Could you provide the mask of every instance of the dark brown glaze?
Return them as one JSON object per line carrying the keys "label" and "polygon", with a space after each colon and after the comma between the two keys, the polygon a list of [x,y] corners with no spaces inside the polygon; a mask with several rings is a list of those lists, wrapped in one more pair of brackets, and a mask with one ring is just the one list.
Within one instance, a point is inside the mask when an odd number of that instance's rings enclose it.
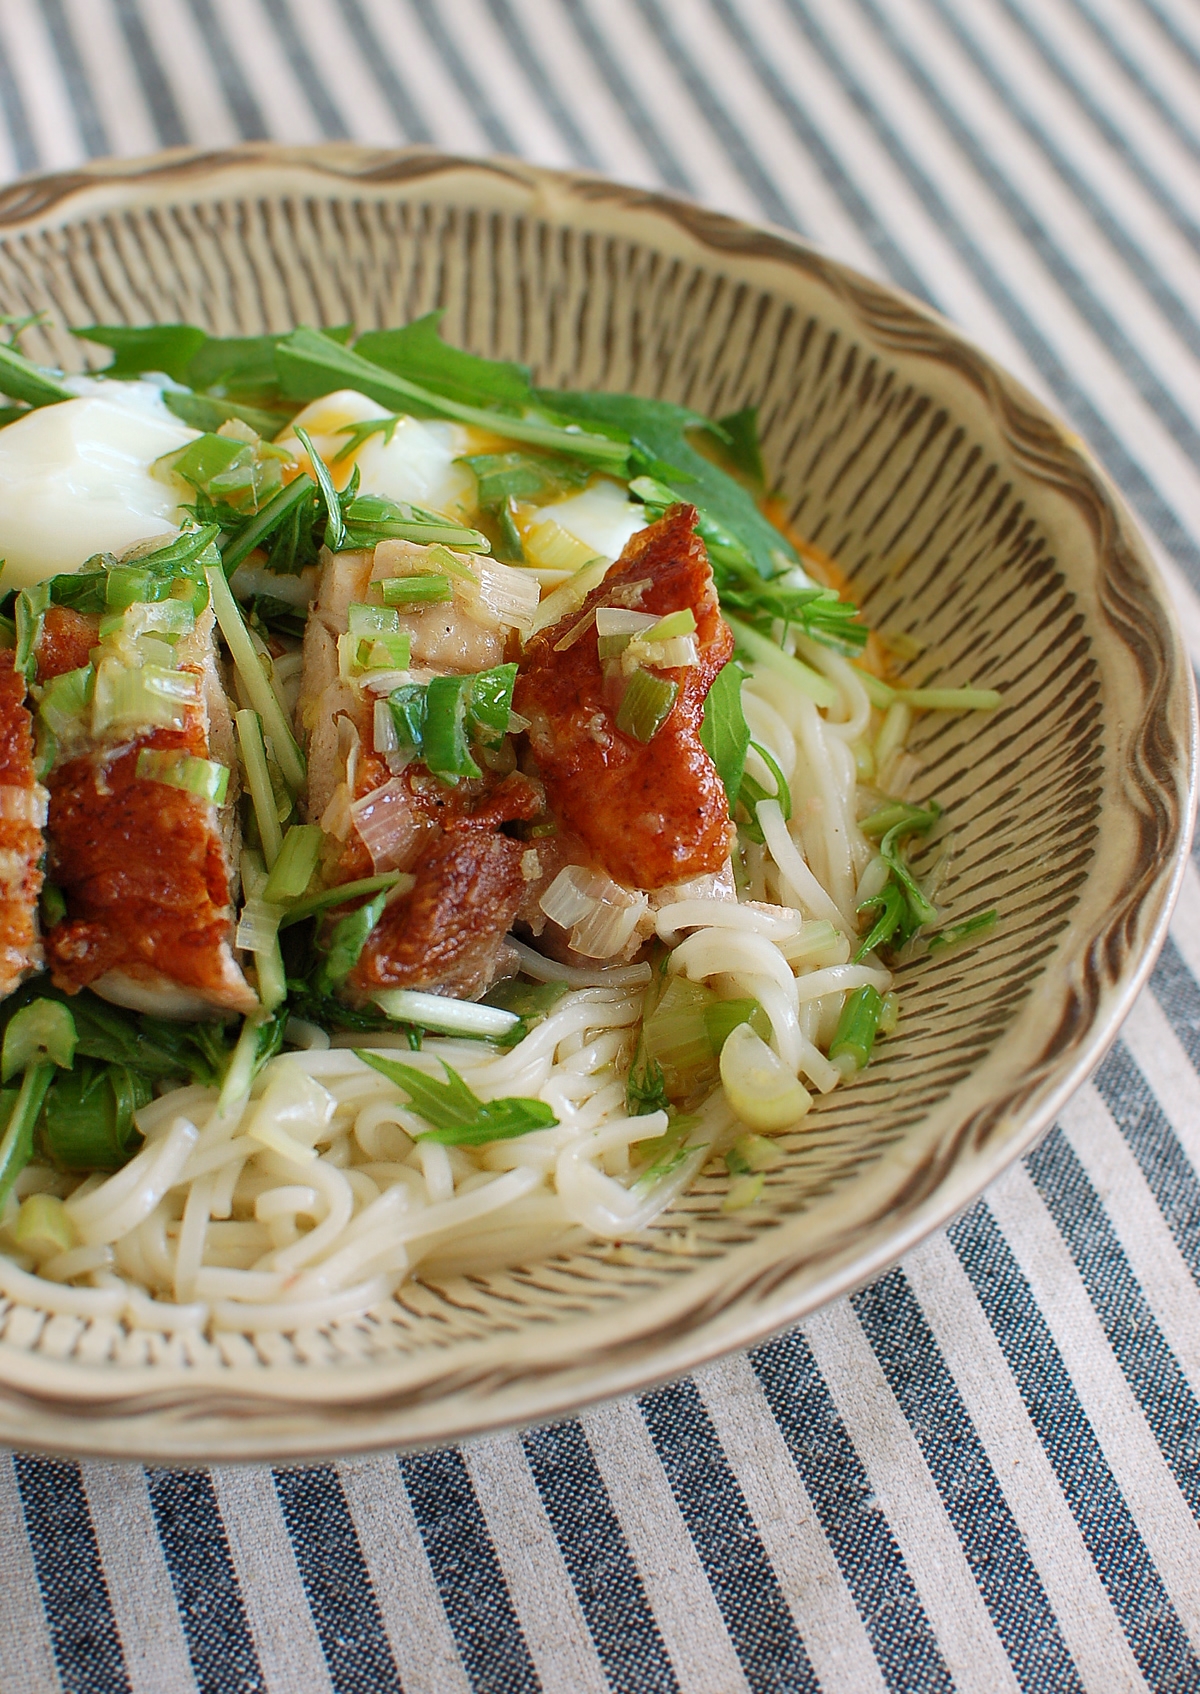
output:
{"label": "dark brown glaze", "polygon": [[[655,889],[721,869],[729,853],[729,808],[723,785],[700,739],[704,702],[714,678],[733,653],[732,634],[720,618],[705,547],[694,532],[695,508],[681,505],[631,539],[620,559],[579,611],[534,637],[526,649],[515,691],[514,709],[530,721],[529,740],[554,814],[616,880],[630,887]],[[633,600],[633,609],[661,615],[689,607],[695,613],[699,664],[660,673],[679,684],[679,694],[668,718],[647,745],[620,733],[605,699],[604,680],[594,630],[560,653],[555,646],[588,611]]]}
{"label": "dark brown glaze", "polygon": [[89,662],[91,650],[98,642],[99,618],[83,615],[68,607],[51,605],[46,610],[37,646],[37,681],[42,684],[57,676],[86,666]]}
{"label": "dark brown glaze", "polygon": [[526,845],[505,835],[469,825],[443,832],[417,861],[415,888],[386,907],[348,981],[352,993],[368,996],[388,988],[422,989],[470,999],[484,991],[494,979],[505,936],[518,910],[525,886],[520,862]]}
{"label": "dark brown glaze", "polygon": [[184,791],[135,776],[137,759],[143,747],[209,756],[200,713],[192,711],[185,729],[152,729],[111,748],[93,750],[65,760],[50,776],[49,873],[67,897],[67,917],[46,936],[46,950],[55,983],[72,993],[114,970],[149,980],[162,976],[220,1007],[245,1011],[257,1004],[232,956],[232,903],[226,855],[211,805]]}
{"label": "dark brown glaze", "polygon": [[[24,977],[42,964],[37,922],[37,904],[43,881],[42,868],[43,838],[41,829],[31,823],[0,817],[0,998],[12,992]],[[25,704],[26,686],[24,677],[15,671],[12,651],[0,651],[0,787],[34,795],[38,790],[33,761],[32,717]]]}

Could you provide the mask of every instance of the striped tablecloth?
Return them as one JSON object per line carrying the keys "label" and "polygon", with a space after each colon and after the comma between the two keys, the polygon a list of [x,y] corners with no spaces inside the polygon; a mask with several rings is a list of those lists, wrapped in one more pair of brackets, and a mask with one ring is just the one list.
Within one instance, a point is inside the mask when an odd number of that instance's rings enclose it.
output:
{"label": "striped tablecloth", "polygon": [[[0,1459],[0,1686],[6,1694],[116,1694],[517,1691],[934,1691],[1200,1690],[1200,877],[1190,867],[1170,943],[1118,1043],[1043,1144],[964,1217],[874,1286],[768,1346],[651,1395],[545,1430],[457,1450],[302,1470],[155,1471],[27,1458]],[[782,223],[934,303],[1076,423],[1121,483],[1157,547],[1197,660],[1200,656],[1200,4],[1175,0],[0,0],[0,177],[181,142],[338,137],[514,153],[680,191],[739,215]]]}

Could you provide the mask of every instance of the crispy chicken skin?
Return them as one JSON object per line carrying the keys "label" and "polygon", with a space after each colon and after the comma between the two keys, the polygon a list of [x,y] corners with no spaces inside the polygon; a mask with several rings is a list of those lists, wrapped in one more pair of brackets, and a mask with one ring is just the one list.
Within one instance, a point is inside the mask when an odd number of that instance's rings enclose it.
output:
{"label": "crispy chicken skin", "polygon": [[[28,974],[42,966],[42,949],[38,938],[37,905],[42,885],[43,831],[29,820],[0,816],[0,996],[8,996]],[[33,760],[32,717],[25,703],[25,678],[15,671],[12,651],[0,652],[0,789],[29,795],[31,811],[45,801],[45,792],[36,781]]]}
{"label": "crispy chicken skin", "polygon": [[[625,886],[653,890],[721,869],[729,855],[731,829],[728,804],[722,783],[700,739],[704,702],[714,677],[733,654],[732,634],[720,618],[705,546],[694,533],[695,509],[681,504],[631,539],[619,560],[579,611],[535,636],[526,648],[514,696],[514,709],[530,721],[529,740],[553,812],[563,826],[579,837],[599,865]],[[659,616],[689,607],[696,618],[697,665],[660,673],[679,684],[679,695],[666,721],[646,745],[619,732],[604,697],[604,682],[594,630],[560,652],[555,647],[582,616],[603,605],[622,605]]]}
{"label": "crispy chicken skin", "polygon": [[525,886],[521,865],[525,844],[488,828],[467,826],[442,832],[416,863],[414,889],[388,906],[367,941],[348,982],[352,992],[367,996],[386,988],[420,989],[471,999],[484,992],[496,977],[506,935],[520,904]]}
{"label": "crispy chicken skin", "polygon": [[[66,898],[67,915],[46,937],[47,960],[56,984],[70,993],[87,986],[118,1004],[175,1017],[211,1015],[211,1011],[250,1012],[258,1003],[233,955],[233,855],[236,851],[233,794],[221,810],[193,794],[136,776],[137,754],[145,748],[214,757],[236,769],[227,702],[217,674],[210,612],[177,647],[176,662],[202,677],[203,703],[188,708],[183,729],[155,728],[128,735],[117,743],[88,747],[60,761],[49,776],[48,870]],[[38,649],[39,681],[87,662],[87,650],[96,640],[96,621],[52,607]]]}

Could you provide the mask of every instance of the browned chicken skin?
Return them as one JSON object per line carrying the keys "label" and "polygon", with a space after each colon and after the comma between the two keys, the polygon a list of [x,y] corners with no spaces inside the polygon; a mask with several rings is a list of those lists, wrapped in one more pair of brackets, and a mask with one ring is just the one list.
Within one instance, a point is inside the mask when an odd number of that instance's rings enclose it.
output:
{"label": "browned chicken skin", "polygon": [[[599,865],[625,886],[653,890],[722,869],[728,857],[731,831],[728,803],[722,783],[699,737],[705,701],[713,679],[731,656],[734,638],[719,614],[706,550],[694,532],[695,508],[681,505],[631,539],[620,559],[579,611],[534,637],[525,650],[514,698],[514,709],[530,721],[529,741],[555,817],[582,840]],[[596,607],[632,603],[632,609],[662,616],[689,607],[695,615],[698,665],[660,673],[679,684],[677,702],[652,740],[644,744],[619,732],[605,700],[603,675],[594,630],[560,652],[556,646],[573,626]]]}
{"label": "browned chicken skin", "polygon": [[[137,755],[146,747],[232,762],[232,745],[213,745],[229,736],[215,714],[220,683],[208,675],[207,637],[201,633],[189,668],[203,677],[205,704],[187,709],[182,729],[151,728],[60,760],[47,779],[51,799],[46,834],[48,871],[65,896],[68,915],[46,934],[45,950],[54,983],[70,993],[87,986],[122,1004],[168,1016],[204,1015],[206,1008],[249,1013],[258,1003],[233,956],[233,893],[229,842],[224,840],[216,807],[190,793],[136,776]],[[86,664],[98,637],[98,620],[61,607],[50,607],[37,648],[39,683]]]}
{"label": "browned chicken skin", "polygon": [[32,820],[32,814],[45,798],[36,781],[33,760],[32,717],[25,704],[26,688],[24,677],[15,671],[12,651],[0,652],[0,789],[29,796],[30,818],[0,817],[0,997],[10,994],[27,974],[41,966],[41,948],[37,932],[37,904],[43,881],[41,862],[43,850],[42,830]]}

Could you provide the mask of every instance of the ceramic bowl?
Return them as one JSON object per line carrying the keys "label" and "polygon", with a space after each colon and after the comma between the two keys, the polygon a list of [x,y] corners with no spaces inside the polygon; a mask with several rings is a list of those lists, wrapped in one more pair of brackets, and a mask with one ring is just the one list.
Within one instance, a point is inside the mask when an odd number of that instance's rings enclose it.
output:
{"label": "ceramic bowl", "polygon": [[442,306],[447,337],[478,353],[527,361],[542,384],[642,391],[718,415],[752,402],[759,406],[769,472],[798,531],[838,560],[872,625],[920,644],[904,675],[914,685],[975,681],[1004,695],[996,713],[920,718],[914,797],[936,796],[946,809],[954,854],[938,902],[948,917],[995,905],[1000,924],[975,948],[902,968],[903,1024],[862,1080],[818,1106],[751,1209],[723,1212],[726,1175],[710,1171],[639,1242],[615,1252],[602,1246],[451,1283],[410,1282],[384,1307],[320,1331],[204,1339],[47,1314],[6,1298],[0,1305],[0,1443],[168,1461],[285,1458],[447,1441],[555,1415],[662,1379],[759,1340],[875,1275],[971,1200],[1038,1137],[1114,1036],[1162,941],[1191,826],[1195,730],[1190,672],[1161,583],[1125,507],[1080,440],[959,333],[923,307],[792,240],[656,195],[504,161],[470,162],[421,151],[249,147],[220,153],[178,152],[19,183],[0,194],[0,312],[47,310],[54,324],[25,342],[34,354],[77,369],[86,351],[57,325],[191,320],[228,335],[319,324],[393,325]]}

